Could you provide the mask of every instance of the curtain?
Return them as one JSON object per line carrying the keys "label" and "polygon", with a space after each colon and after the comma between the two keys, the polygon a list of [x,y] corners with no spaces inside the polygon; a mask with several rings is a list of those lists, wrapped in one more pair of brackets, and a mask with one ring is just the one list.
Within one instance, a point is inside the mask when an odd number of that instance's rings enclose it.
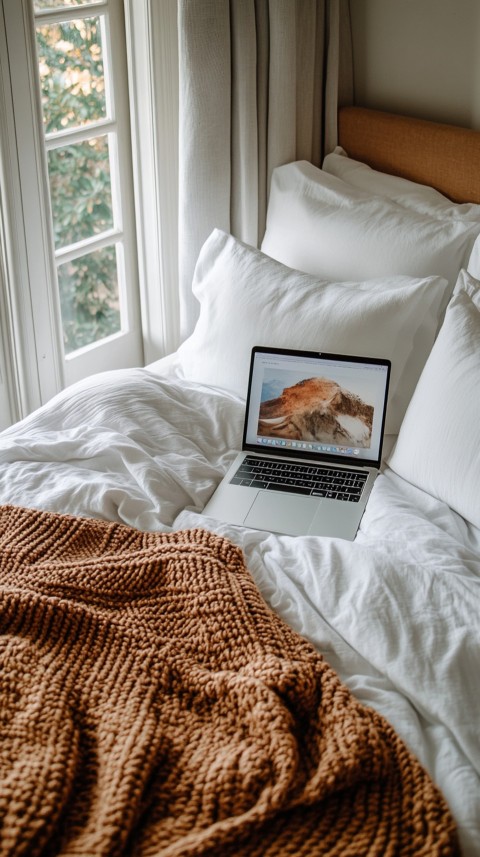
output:
{"label": "curtain", "polygon": [[302,158],[320,166],[324,154],[336,145],[336,120],[338,104],[353,103],[351,42],[348,0],[179,0],[180,128],[179,175],[179,265],[180,334],[182,340],[192,332],[200,309],[191,289],[194,268],[201,246],[215,226],[256,247],[263,238],[271,172],[276,166]]}

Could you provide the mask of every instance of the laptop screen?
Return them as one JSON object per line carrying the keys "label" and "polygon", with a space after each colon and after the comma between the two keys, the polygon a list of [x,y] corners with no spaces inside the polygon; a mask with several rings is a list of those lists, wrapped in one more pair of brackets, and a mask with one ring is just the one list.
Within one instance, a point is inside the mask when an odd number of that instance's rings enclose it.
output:
{"label": "laptop screen", "polygon": [[255,347],[252,352],[243,443],[243,448],[271,454],[287,455],[304,458],[340,460],[350,464],[380,466],[390,369],[390,362],[385,360],[319,353]]}

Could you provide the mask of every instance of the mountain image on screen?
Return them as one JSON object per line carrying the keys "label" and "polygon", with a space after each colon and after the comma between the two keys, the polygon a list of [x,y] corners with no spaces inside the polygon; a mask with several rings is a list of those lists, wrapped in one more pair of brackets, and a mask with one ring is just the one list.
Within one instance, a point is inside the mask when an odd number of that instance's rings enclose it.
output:
{"label": "mountain image on screen", "polygon": [[259,414],[258,435],[276,437],[292,440],[313,441],[329,444],[338,444],[365,448],[370,446],[374,410],[373,406],[363,401],[361,397],[342,387],[337,382],[321,377],[315,377],[300,381],[292,386],[284,387],[279,396],[261,402]]}

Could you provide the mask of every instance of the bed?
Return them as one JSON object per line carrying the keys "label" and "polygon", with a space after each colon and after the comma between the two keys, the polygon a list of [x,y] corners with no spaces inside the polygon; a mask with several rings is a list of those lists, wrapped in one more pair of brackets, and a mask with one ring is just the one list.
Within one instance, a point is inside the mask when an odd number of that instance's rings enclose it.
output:
{"label": "bed", "polygon": [[[265,237],[258,251],[215,229],[200,253],[193,286],[201,307],[196,329],[176,353],[144,369],[102,373],[72,387],[0,435],[1,654],[0,849],[1,855],[281,855],[480,855],[480,402],[480,133],[359,108],[344,108],[339,115],[340,147],[328,155],[321,170],[303,162],[279,168],[273,175]],[[383,463],[355,540],[286,536],[224,524],[201,513],[240,445],[250,346],[317,347],[320,336],[324,350],[392,357],[392,386]]]}

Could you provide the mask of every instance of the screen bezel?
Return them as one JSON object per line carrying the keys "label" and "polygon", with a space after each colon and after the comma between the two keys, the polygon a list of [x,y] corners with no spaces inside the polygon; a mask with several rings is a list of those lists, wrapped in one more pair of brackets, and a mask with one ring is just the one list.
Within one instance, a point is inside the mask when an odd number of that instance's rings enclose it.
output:
{"label": "screen bezel", "polygon": [[[322,463],[341,464],[361,469],[367,467],[380,467],[382,455],[391,368],[391,361],[388,359],[354,355],[348,355],[329,352],[286,349],[264,346],[253,346],[251,356],[246,403],[242,445],[242,450],[257,453],[267,457],[303,459],[315,463]],[[386,367],[387,371],[384,406],[381,423],[378,458],[363,458],[359,460],[356,456],[340,455],[298,449],[294,451],[280,447],[270,448],[263,448],[258,444],[247,443],[248,418],[249,414],[255,356],[258,353],[287,356],[310,359],[321,358],[353,363],[372,364]]]}

